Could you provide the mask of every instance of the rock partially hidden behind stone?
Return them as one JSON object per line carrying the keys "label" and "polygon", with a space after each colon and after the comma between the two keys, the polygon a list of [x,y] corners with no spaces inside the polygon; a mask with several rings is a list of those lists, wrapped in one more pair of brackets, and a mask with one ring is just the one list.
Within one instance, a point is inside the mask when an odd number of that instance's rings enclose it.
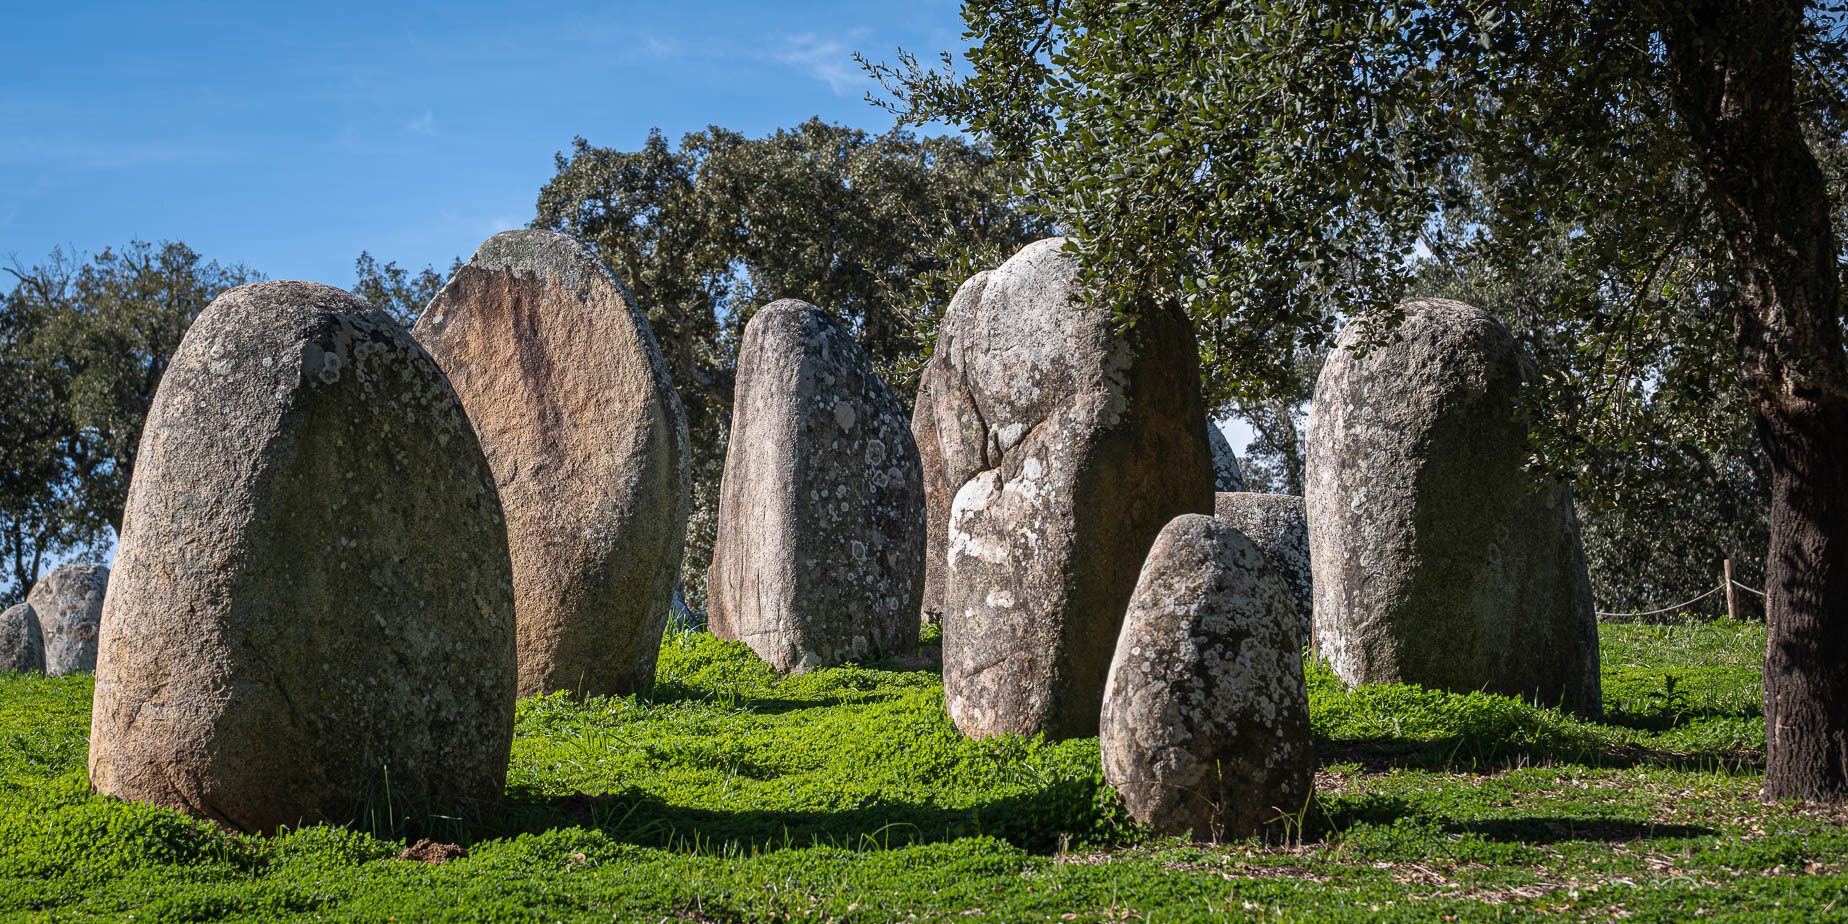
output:
{"label": "rock partially hidden behind stone", "polygon": [[950,497],[944,544],[944,672],[948,715],[972,738],[1008,733],[1065,738],[1094,735],[1114,641],[1144,553],[1166,522],[1183,513],[1212,513],[1213,477],[1193,329],[1177,304],[1148,304],[1133,327],[1120,332],[1107,308],[1082,308],[1071,299],[1078,261],[1057,237],[1028,245],[996,270],[966,282],[944,316],[912,430],[937,446],[921,456],[938,469],[925,475],[934,499]]}
{"label": "rock partially hidden behind stone", "polygon": [[1212,456],[1216,493],[1245,492],[1246,482],[1234,450],[1217,424],[1209,420],[1206,425]]}
{"label": "rock partially hidden behind stone", "polygon": [[924,492],[918,452],[903,412],[848,329],[831,315],[804,302],[787,298],[761,308],[748,322],[739,354],[732,430],[720,493],[717,532],[707,587],[711,631],[718,637],[742,640],[779,671],[807,671],[867,655],[916,647],[925,553]]}
{"label": "rock partially hidden behind stone", "polygon": [[93,563],[77,563],[60,567],[43,576],[32,589],[27,599],[38,619],[43,635],[45,670],[49,677],[96,670],[99,629],[110,573],[108,567]]}
{"label": "rock partially hidden behind stone", "polygon": [[438,842],[431,839],[425,838],[406,848],[396,857],[399,861],[423,863],[429,865],[441,865],[452,860],[467,858],[470,853],[464,848],[455,844]]}
{"label": "rock partially hidden behind stone", "polygon": [[45,667],[44,648],[40,623],[32,607],[26,603],[19,603],[0,613],[0,672],[43,672]]}
{"label": "rock partially hidden behind stone", "polygon": [[1257,546],[1273,569],[1288,586],[1304,632],[1298,646],[1308,644],[1313,610],[1313,586],[1304,498],[1291,495],[1222,492],[1216,495],[1215,518],[1237,529]]}
{"label": "rock partially hidden behind stone", "polygon": [[1589,578],[1570,489],[1529,475],[1527,428],[1518,393],[1536,372],[1510,333],[1486,313],[1453,300],[1416,300],[1403,303],[1403,322],[1389,330],[1355,322],[1342,332],[1319,377],[1310,414],[1306,444],[1306,500],[1315,598],[1314,629],[1318,652],[1348,684],[1404,682],[1455,692],[1486,690],[1593,717],[1601,714],[1598,639]]}
{"label": "rock partially hidden behind stone", "polygon": [[1160,833],[1217,841],[1243,838],[1285,827],[1287,816],[1300,816],[1309,801],[1315,764],[1299,638],[1300,624],[1287,587],[1255,545],[1236,529],[1207,516],[1187,515],[1175,519],[1161,533],[1147,557],[1118,638],[1103,705],[1100,744],[1105,778],[1118,792],[1131,815]]}
{"label": "rock partially hidden behind stone", "polygon": [[602,261],[569,236],[536,229],[501,232],[486,241],[423,312],[414,330],[455,386],[495,474],[508,521],[519,630],[520,696],[567,690],[583,695],[623,695],[650,688],[677,580],[690,505],[690,446],[684,413],[642,307]]}
{"label": "rock partially hidden behind stone", "polygon": [[351,821],[388,791],[392,802],[444,814],[492,812],[502,797],[513,732],[515,675],[511,564],[493,477],[454,392],[430,356],[388,316],[338,288],[303,282],[265,282],[230,289],[212,302],[187,331],[155,395],[141,442],[103,620],[89,751],[89,777],[98,793],[177,809],[246,832]]}

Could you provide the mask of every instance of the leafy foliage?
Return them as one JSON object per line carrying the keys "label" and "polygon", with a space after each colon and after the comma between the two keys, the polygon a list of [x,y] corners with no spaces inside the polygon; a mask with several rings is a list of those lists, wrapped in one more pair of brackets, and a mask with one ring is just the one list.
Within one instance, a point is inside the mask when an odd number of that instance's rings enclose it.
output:
{"label": "leafy foliage", "polygon": [[7,378],[8,407],[0,412],[10,426],[0,427],[0,458],[9,463],[0,478],[0,539],[12,567],[2,600],[14,600],[24,595],[48,556],[104,545],[119,527],[144,420],[169,359],[193,318],[223,290],[258,278],[250,269],[207,261],[180,242],[153,244],[136,241],[119,250],[107,249],[86,261],[54,250],[45,264],[10,268],[16,284],[6,298],[0,324],[0,375]]}
{"label": "leafy foliage", "polygon": [[1045,226],[1017,208],[1009,192],[1016,177],[983,148],[955,138],[919,138],[903,130],[875,135],[817,120],[754,139],[715,126],[684,137],[676,148],[656,131],[637,152],[597,147],[579,138],[540,193],[533,226],[571,234],[592,247],[634,292],[647,314],[688,414],[694,454],[694,507],[682,576],[689,605],[703,609],[703,582],[715,525],[717,491],[729,431],[735,361],[744,326],[758,307],[781,297],[806,299],[844,319],[903,402],[915,392],[915,372],[935,337],[935,312],[973,267],[1043,235]]}
{"label": "leafy foliage", "polygon": [[367,252],[363,251],[356,260],[354,294],[386,312],[408,330],[431,300],[440,292],[447,279],[455,274],[464,263],[459,257],[453,260],[447,275],[440,273],[432,266],[427,266],[414,275],[391,260],[382,266]]}

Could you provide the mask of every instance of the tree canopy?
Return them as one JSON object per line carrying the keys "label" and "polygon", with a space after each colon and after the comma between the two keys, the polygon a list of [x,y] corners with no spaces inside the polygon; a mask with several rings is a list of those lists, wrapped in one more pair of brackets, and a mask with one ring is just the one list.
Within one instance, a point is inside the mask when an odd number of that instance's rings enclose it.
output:
{"label": "tree canopy", "polygon": [[10,267],[15,284],[0,305],[0,392],[9,396],[0,409],[0,549],[8,565],[0,601],[21,599],[48,559],[70,552],[94,552],[106,547],[118,530],[145,418],[169,359],[194,317],[224,289],[258,278],[248,269],[205,260],[181,242],[133,242],[119,249],[109,248],[85,261],[55,249],[43,264]]}
{"label": "tree canopy", "polygon": [[556,158],[556,173],[539,194],[534,226],[570,234],[592,247],[633,291],[646,311],[688,414],[694,453],[695,504],[682,576],[692,605],[701,606],[704,571],[710,556],[717,490],[729,427],[736,353],[745,325],[757,308],[781,297],[801,298],[845,320],[901,399],[910,403],[917,369],[934,340],[934,313],[973,268],[1046,233],[1047,225],[1018,208],[1010,191],[1018,178],[984,147],[951,137],[923,138],[898,130],[879,135],[815,120],[754,139],[716,126],[684,136],[676,147],[656,130],[636,152],[594,146],[582,139]]}

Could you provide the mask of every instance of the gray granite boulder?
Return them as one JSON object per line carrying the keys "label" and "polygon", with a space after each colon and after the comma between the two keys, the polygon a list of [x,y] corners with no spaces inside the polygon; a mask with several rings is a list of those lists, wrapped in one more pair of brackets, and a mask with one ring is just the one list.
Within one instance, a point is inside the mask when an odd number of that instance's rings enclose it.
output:
{"label": "gray granite boulder", "polygon": [[1208,420],[1207,429],[1212,456],[1216,493],[1245,492],[1246,482],[1234,451],[1223,432],[1215,422]]}
{"label": "gray granite boulder", "polygon": [[994,271],[966,282],[942,321],[912,432],[937,445],[923,454],[933,497],[951,497],[944,537],[944,673],[948,712],[960,730],[974,738],[1005,733],[1063,738],[1095,735],[1111,653],[1143,556],[1164,524],[1182,513],[1211,513],[1213,477],[1192,327],[1176,304],[1148,305],[1132,328],[1120,332],[1106,309],[1080,309],[1071,297],[1078,264],[1057,238],[1030,244]]}
{"label": "gray granite boulder", "polygon": [[42,576],[29,593],[27,599],[37,617],[43,635],[45,670],[49,677],[96,670],[99,629],[110,572],[106,566],[93,563],[76,563],[62,566]]}
{"label": "gray granite boulder", "polygon": [[903,412],[848,329],[831,315],[804,302],[786,298],[759,309],[747,324],[738,359],[732,430],[721,487],[714,554],[707,581],[710,626],[716,636],[741,640],[780,671],[803,671],[916,646],[925,563],[924,490],[918,452]]}
{"label": "gray granite boulder", "polygon": [[44,672],[45,660],[41,626],[30,604],[21,603],[0,612],[0,672]]}
{"label": "gray granite boulder", "polygon": [[[962,482],[950,483],[950,477],[967,477],[971,471],[967,459],[953,471],[944,464],[936,429],[938,406],[952,406],[958,386],[945,364],[931,361],[921,370],[919,388],[915,398],[911,428],[920,456],[924,482],[927,537],[926,572],[921,606],[923,622],[936,623],[942,620],[947,567],[950,511],[954,497]],[[976,310],[992,271],[982,271],[964,282],[957,290],[943,318],[962,317]]]}
{"label": "gray granite boulder", "polygon": [[312,283],[278,281],[239,286],[215,298],[188,330],[156,392],[144,431],[103,616],[90,739],[89,775],[96,792],[177,809],[243,832],[353,820],[366,804],[381,811],[387,787],[397,809],[480,815],[501,801],[512,738],[516,679],[511,563],[493,476],[453,390],[430,356],[388,316],[342,290]]}
{"label": "gray granite boulder", "polygon": [[1204,515],[1176,517],[1158,536],[1144,564],[1116,644],[1103,702],[1100,743],[1105,779],[1116,789],[1131,815],[1160,833],[1216,841],[1249,837],[1307,808],[1315,767],[1300,643],[1300,622],[1287,587],[1256,546],[1234,527]]}
{"label": "gray granite boulder", "polygon": [[1299,646],[1308,644],[1313,610],[1313,580],[1309,549],[1306,512],[1303,498],[1291,495],[1222,492],[1216,495],[1215,518],[1237,529],[1259,548],[1275,572],[1283,578],[1289,589],[1303,629]]}
{"label": "gray granite boulder", "polygon": [[574,238],[548,231],[520,230],[497,234],[484,243],[424,311],[413,331],[453,383],[494,471],[507,521],[514,572],[522,697],[567,689],[581,695],[627,694],[650,688],[679,570],[691,500],[689,442],[685,415],[641,306],[606,266]]}
{"label": "gray granite boulder", "polygon": [[1353,350],[1366,332],[1357,323],[1342,332],[1319,377],[1311,410],[1306,445],[1307,514],[1315,599],[1315,644],[1337,674],[1349,684],[1403,682],[1460,692],[1488,690],[1595,717],[1601,712],[1598,641],[1589,579],[1569,488],[1534,478],[1524,469],[1529,453],[1518,393],[1535,371],[1509,332],[1483,311],[1450,300],[1407,301],[1401,325],[1380,331],[1362,354]]}

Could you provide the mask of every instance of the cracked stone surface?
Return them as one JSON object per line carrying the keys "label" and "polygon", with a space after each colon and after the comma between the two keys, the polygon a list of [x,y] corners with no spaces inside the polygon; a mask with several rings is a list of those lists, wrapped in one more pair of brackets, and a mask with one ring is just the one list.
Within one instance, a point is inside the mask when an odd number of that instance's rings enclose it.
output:
{"label": "cracked stone surface", "polygon": [[1527,474],[1527,438],[1516,395],[1535,370],[1509,332],[1485,312],[1452,300],[1415,300],[1404,303],[1404,321],[1358,357],[1352,349],[1363,335],[1357,324],[1344,329],[1318,380],[1306,438],[1306,500],[1314,591],[1314,634],[1319,653],[1348,684],[1404,682],[1459,692],[1488,690],[1595,717],[1601,712],[1597,634],[1590,584],[1570,489]]}
{"label": "cracked stone surface", "polygon": [[784,299],[761,308],[748,322],[739,354],[732,432],[721,486],[714,556],[708,579],[710,628],[719,637],[742,640],[779,671],[804,671],[838,664],[863,655],[915,647],[924,574],[924,493],[918,451],[903,412],[848,329],[831,314],[800,300]]}
{"label": "cracked stone surface", "polygon": [[506,516],[514,571],[521,697],[566,690],[585,696],[629,694],[650,688],[680,566],[691,497],[690,445],[685,415],[641,305],[601,260],[572,237],[547,231],[518,229],[489,237],[424,311],[413,330],[453,383],[493,470]]}
{"label": "cracked stone surface", "polygon": [[1315,765],[1302,660],[1300,621],[1287,586],[1243,532],[1210,516],[1182,515],[1162,529],[1144,563],[1115,646],[1103,702],[1100,741],[1104,777],[1116,789],[1131,815],[1160,833],[1221,841],[1257,835],[1282,815],[1302,813],[1310,796]]}
{"label": "cracked stone surface", "polygon": [[935,351],[923,374],[912,428],[922,447],[933,559],[940,565],[947,711],[960,730],[973,737],[1007,733],[1065,738],[1095,735],[1111,653],[1145,553],[1164,524],[1181,513],[1212,513],[1214,480],[1192,328],[1177,305],[1150,305],[1127,333],[1117,333],[1107,310],[1080,310],[1069,298],[1078,264],[1056,237],[1028,245],[1000,267],[967,280],[946,311]]}
{"label": "cracked stone surface", "polygon": [[352,821],[361,804],[378,804],[387,778],[394,801],[452,811],[492,811],[502,797],[513,732],[515,669],[512,575],[505,528],[492,474],[452,388],[429,354],[388,316],[344,291],[315,283],[278,281],[235,287],[216,298],[187,331],[156,393],[144,432],[102,620],[89,752],[91,786],[102,794],[169,807],[242,831]]}
{"label": "cracked stone surface", "polygon": [[99,629],[111,573],[107,567],[94,563],[75,563],[62,566],[41,577],[28,594],[26,601],[37,618],[42,635],[44,668],[49,677],[96,670]]}
{"label": "cracked stone surface", "polygon": [[19,603],[0,613],[0,672],[43,672],[45,667],[44,649],[41,626],[36,614],[28,603]]}

